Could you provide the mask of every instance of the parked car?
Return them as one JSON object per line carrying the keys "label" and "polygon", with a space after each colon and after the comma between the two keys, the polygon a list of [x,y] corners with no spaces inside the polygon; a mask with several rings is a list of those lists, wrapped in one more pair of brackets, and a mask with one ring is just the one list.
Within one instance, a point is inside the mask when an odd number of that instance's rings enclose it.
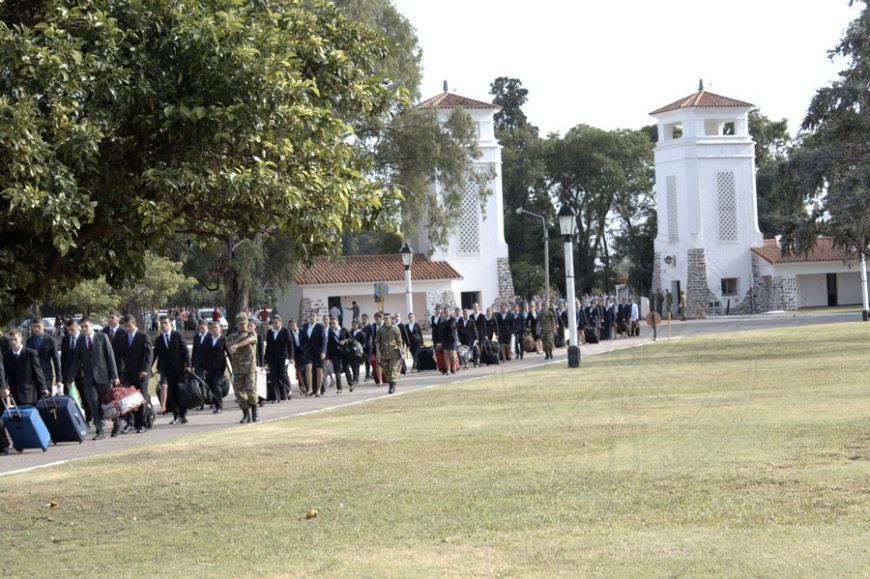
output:
{"label": "parked car", "polygon": [[[212,314],[215,308],[211,307],[212,308],[200,308],[198,311],[198,317],[208,320],[212,320]],[[228,323],[226,319],[222,310],[218,308],[220,315],[219,323],[223,331],[228,331]]]}

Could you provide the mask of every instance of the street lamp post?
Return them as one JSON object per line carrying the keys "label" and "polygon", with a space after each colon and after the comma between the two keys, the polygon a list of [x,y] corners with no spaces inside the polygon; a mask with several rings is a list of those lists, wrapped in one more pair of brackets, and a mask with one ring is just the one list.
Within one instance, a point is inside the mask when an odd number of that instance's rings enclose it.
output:
{"label": "street lamp post", "polygon": [[545,296],[547,307],[549,307],[550,299],[549,265],[549,234],[545,218],[541,215],[527,210],[521,207],[516,209],[516,215],[526,214],[541,219],[543,228],[543,232],[545,260]]}
{"label": "street lamp post", "polygon": [[870,315],[870,308],[868,302],[868,282],[867,277],[866,256],[862,251],[861,258],[861,280],[862,302],[862,321],[868,321],[868,315]]}
{"label": "street lamp post", "polygon": [[566,281],[566,291],[568,303],[569,331],[568,368],[578,368],[580,364],[580,352],[578,343],[577,314],[576,310],[573,253],[573,237],[576,231],[576,214],[570,206],[563,204],[558,213],[560,229],[564,242]]}
{"label": "street lamp post", "polygon": [[411,271],[411,267],[413,259],[413,253],[407,242],[405,242],[400,251],[401,256],[405,272],[405,302],[406,310],[405,314],[406,318],[412,311],[412,292]]}

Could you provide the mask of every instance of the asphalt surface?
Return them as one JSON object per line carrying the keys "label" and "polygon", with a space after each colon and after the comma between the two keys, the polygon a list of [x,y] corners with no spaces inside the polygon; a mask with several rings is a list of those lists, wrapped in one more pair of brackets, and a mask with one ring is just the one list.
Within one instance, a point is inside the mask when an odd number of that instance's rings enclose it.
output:
{"label": "asphalt surface", "polygon": [[[104,454],[115,451],[231,428],[252,428],[256,425],[238,425],[241,414],[231,394],[225,399],[225,408],[223,414],[215,415],[208,409],[201,412],[190,411],[187,425],[169,425],[172,416],[159,416],[153,429],[141,434],[134,433],[92,442],[93,430],[83,444],[65,443],[49,447],[46,452],[31,449],[19,454],[12,450],[9,455],[0,457],[0,476]],[[861,322],[860,313],[845,313],[835,312],[814,314],[774,314],[738,317],[734,316],[670,323],[670,337],[675,338],[714,333],[729,333],[756,329],[796,327],[828,323]],[[267,404],[259,410],[261,422],[287,418],[332,409],[350,404],[368,402],[389,396],[386,387],[375,387],[373,381],[362,382],[351,394],[345,384],[344,393],[340,394],[331,389],[322,397],[300,397],[294,387],[292,400],[277,404]],[[442,375],[435,371],[409,374],[398,380],[397,395],[452,383],[510,372],[520,371],[546,364],[566,364],[566,349],[555,350],[553,361],[546,361],[542,355],[526,354],[524,360],[514,360],[499,365],[462,370],[455,375]],[[651,343],[653,339],[652,329],[643,326],[640,338],[620,339],[580,347],[584,357]],[[668,339],[667,322],[657,329],[657,340]]]}

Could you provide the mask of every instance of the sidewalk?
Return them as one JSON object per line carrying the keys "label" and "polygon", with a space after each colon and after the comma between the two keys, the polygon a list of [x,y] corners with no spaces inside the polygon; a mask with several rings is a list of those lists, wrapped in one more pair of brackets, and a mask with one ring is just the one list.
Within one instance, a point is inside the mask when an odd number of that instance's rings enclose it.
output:
{"label": "sidewalk", "polygon": [[[159,415],[154,428],[142,434],[134,433],[92,442],[93,430],[82,444],[65,443],[50,447],[46,452],[27,450],[20,454],[12,450],[9,455],[0,457],[0,476],[101,455],[115,451],[167,441],[194,434],[201,434],[231,428],[253,428],[257,425],[238,425],[241,415],[231,392],[225,400],[224,412],[216,416],[207,409],[201,412],[189,411],[187,425],[168,425],[172,417]],[[300,397],[294,388],[292,400],[274,404],[267,404],[258,410],[261,422],[282,419],[374,400],[388,396],[386,387],[375,387],[373,381],[362,381],[351,394],[345,385],[344,393],[338,394],[330,388],[324,397]],[[442,375],[435,371],[410,374],[401,377],[397,386],[398,394],[426,389],[432,387],[510,372],[521,371],[548,364],[567,364],[567,352],[565,348],[554,351],[554,360],[545,360],[543,355],[526,354],[523,360],[514,360],[498,365],[462,370],[454,375]],[[649,343],[652,339],[651,334],[636,338],[622,339],[581,346],[581,358]]]}

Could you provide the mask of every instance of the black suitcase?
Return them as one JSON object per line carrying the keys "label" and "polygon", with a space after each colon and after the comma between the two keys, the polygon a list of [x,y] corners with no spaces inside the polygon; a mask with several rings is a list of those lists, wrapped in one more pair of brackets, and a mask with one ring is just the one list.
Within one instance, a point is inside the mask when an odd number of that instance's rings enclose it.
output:
{"label": "black suitcase", "polygon": [[204,381],[193,374],[188,374],[187,378],[178,384],[178,390],[177,397],[179,405],[190,410],[204,405],[203,391]]}
{"label": "black suitcase", "polygon": [[499,354],[491,352],[484,349],[480,354],[480,359],[483,364],[488,365],[499,365]]}
{"label": "black suitcase", "polygon": [[554,336],[554,344],[555,348],[560,348],[564,347],[564,329],[560,326],[556,328]]}
{"label": "black suitcase", "polygon": [[585,340],[587,344],[595,344],[599,343],[599,337],[598,330],[595,328],[590,326],[585,328],[584,332]]}
{"label": "black suitcase", "polygon": [[82,443],[87,435],[88,428],[84,418],[78,406],[73,398],[69,396],[57,396],[41,399],[37,402],[36,406],[51,436],[52,441],[56,444],[60,442],[73,442]]}
{"label": "black suitcase", "polygon": [[430,347],[424,347],[419,350],[417,358],[417,370],[422,371],[435,370],[437,366],[435,359],[434,348]]}

